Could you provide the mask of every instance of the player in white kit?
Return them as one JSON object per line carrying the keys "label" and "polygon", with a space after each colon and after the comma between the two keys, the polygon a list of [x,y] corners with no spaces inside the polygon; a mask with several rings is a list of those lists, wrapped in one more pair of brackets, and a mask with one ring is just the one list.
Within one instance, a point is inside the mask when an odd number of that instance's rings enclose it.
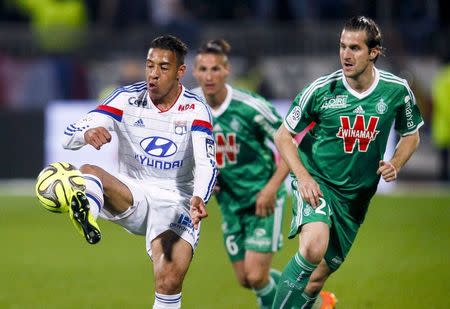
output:
{"label": "player in white kit", "polygon": [[191,261],[199,236],[200,220],[207,216],[205,206],[212,192],[216,178],[215,144],[212,134],[212,120],[209,109],[201,100],[186,89],[180,82],[186,70],[184,59],[188,49],[185,44],[173,36],[163,36],[152,40],[146,62],[146,81],[117,89],[96,108],[78,122],[67,127],[63,147],[75,150],[88,144],[98,149],[112,138],[110,132],[115,132],[118,140],[119,172],[112,174],[95,165],[84,164],[80,169],[86,181],[86,191],[75,193],[69,214],[77,228],[91,245],[98,242],[101,236],[96,220],[98,216],[117,223],[132,233],[146,236],[147,251],[154,263],[155,291],[154,308],[180,308],[182,283]]}

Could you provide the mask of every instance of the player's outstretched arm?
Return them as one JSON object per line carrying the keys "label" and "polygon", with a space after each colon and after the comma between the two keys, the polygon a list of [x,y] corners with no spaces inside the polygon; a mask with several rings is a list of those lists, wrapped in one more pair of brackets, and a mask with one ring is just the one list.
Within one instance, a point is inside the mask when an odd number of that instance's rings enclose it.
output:
{"label": "player's outstretched arm", "polygon": [[208,216],[205,205],[203,199],[197,196],[193,196],[191,199],[190,213],[192,221],[193,224],[195,229],[198,229],[199,224],[202,219],[207,217]]}

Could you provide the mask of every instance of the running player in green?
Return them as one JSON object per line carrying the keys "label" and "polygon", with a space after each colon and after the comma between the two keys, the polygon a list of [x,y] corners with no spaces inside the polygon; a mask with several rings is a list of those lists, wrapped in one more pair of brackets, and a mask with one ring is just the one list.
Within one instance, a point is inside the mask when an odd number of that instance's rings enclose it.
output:
{"label": "running player in green", "polygon": [[[292,188],[294,193],[293,216],[289,238],[300,236],[299,251],[294,255],[285,268],[279,283],[273,308],[310,308],[329,275],[338,269],[345,259],[364,219],[371,198],[375,194],[380,176],[387,182],[396,180],[398,173],[411,156],[419,144],[419,129],[423,122],[414,97],[406,81],[389,73],[375,68],[374,64],[382,52],[381,35],[377,24],[367,17],[354,17],[346,22],[340,35],[340,58],[342,69],[336,72],[318,79],[301,91],[294,101],[282,125],[276,133],[275,142],[283,158],[293,172]],[[384,161],[383,157],[390,129],[394,121],[396,130],[401,136],[394,154],[390,161]],[[306,135],[297,148],[292,142],[292,137],[312,122],[317,123]]]}
{"label": "running player in green", "polygon": [[195,61],[194,76],[201,87],[193,89],[193,93],[203,97],[211,108],[214,120],[214,132],[216,143],[216,160],[220,172],[216,189],[216,195],[222,214],[222,227],[225,246],[239,282],[244,287],[254,289],[262,308],[270,308],[273,301],[280,272],[270,269],[273,253],[280,249],[282,240],[281,229],[286,193],[286,189],[283,183],[288,173],[287,165],[281,160],[277,168],[272,150],[266,142],[273,141],[273,137],[282,120],[270,103],[256,94],[233,88],[226,83],[230,70],[228,55],[230,47],[225,40],[213,40],[200,47]]}

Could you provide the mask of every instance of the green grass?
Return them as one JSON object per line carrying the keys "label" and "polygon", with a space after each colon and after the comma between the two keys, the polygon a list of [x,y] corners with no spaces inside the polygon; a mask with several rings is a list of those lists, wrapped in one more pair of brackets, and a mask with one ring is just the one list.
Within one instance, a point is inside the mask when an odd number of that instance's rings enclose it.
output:
{"label": "green grass", "polygon": [[[42,209],[32,197],[2,197],[0,199],[0,241],[2,248],[0,255],[0,308],[151,308],[153,301],[153,285],[152,266],[145,250],[144,239],[127,233],[119,227],[109,222],[101,221],[104,239],[97,246],[89,246],[73,229],[67,215],[52,214]],[[339,300],[339,309],[364,308],[450,308],[450,195],[437,197],[396,197],[380,196],[373,200],[367,218],[345,263],[328,281],[326,287],[336,293]],[[210,216],[203,224],[200,244],[184,284],[183,308],[257,308],[254,295],[238,286],[222,245],[219,213],[216,205],[208,205]],[[284,249],[275,257],[274,266],[281,269],[294,253],[297,247],[297,240],[286,241]],[[286,232],[291,214],[289,210],[284,226]]]}

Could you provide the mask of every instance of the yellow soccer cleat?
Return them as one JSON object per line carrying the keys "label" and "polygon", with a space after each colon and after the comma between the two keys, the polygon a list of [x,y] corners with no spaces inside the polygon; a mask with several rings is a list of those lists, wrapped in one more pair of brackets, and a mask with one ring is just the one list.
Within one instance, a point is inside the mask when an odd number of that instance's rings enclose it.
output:
{"label": "yellow soccer cleat", "polygon": [[101,239],[101,232],[99,227],[97,223],[92,215],[89,211],[89,203],[87,198],[84,192],[80,190],[75,190],[71,200],[71,204],[69,210],[69,216],[79,233],[85,237],[86,241],[90,244],[94,244],[98,243]]}

